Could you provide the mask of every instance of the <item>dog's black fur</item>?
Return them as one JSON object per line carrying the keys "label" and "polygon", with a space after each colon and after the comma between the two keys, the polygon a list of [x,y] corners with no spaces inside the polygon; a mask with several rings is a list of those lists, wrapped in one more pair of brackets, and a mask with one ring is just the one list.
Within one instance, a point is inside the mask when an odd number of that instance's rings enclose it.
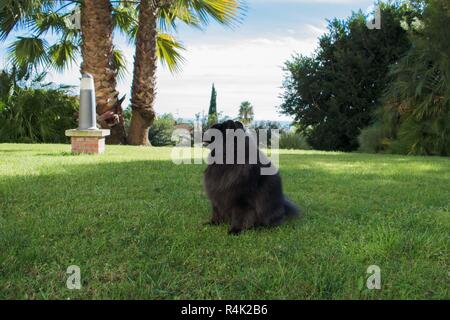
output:
{"label": "dog's black fur", "polygon": [[[248,157],[248,147],[251,140],[246,139],[246,164],[225,164],[227,129],[236,130],[244,130],[243,125],[239,122],[229,121],[215,125],[211,128],[220,130],[223,136],[224,164],[209,164],[204,175],[204,184],[206,193],[212,205],[212,218],[210,224],[215,225],[226,223],[230,224],[229,234],[238,234],[245,230],[256,227],[267,227],[280,225],[289,217],[296,217],[300,210],[283,195],[281,178],[278,172],[274,175],[261,175],[261,168],[271,166],[271,164],[263,164],[260,160],[264,155],[258,150],[258,159],[257,164],[249,164]],[[214,141],[207,141],[203,140],[206,145],[210,145]]]}

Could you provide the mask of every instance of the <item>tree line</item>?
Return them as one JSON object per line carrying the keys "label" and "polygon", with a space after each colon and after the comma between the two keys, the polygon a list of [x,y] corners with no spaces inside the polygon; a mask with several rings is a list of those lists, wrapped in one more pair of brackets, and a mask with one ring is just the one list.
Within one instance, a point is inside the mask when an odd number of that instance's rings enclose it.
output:
{"label": "tree line", "polygon": [[[194,130],[194,125],[199,123],[202,125],[202,129],[206,130],[209,127],[208,122],[208,117],[197,115],[195,121],[186,121],[181,119],[177,119],[171,113],[167,113],[155,117],[155,120],[149,130],[149,138],[152,146],[160,147],[165,146],[173,146],[176,144],[172,139],[173,132],[181,124],[183,129]],[[266,130],[276,129],[279,130],[279,148],[282,149],[305,150],[311,149],[303,136],[279,122],[275,121],[255,121],[249,124],[245,127],[255,130],[257,134],[261,129]],[[267,131],[267,137],[269,140],[267,145],[261,145],[261,147],[270,147],[271,132]],[[218,121],[228,120],[231,118],[219,116]]]}
{"label": "tree line", "polygon": [[284,83],[283,104],[279,107],[283,113],[293,116],[300,132],[306,136],[309,143],[314,149],[327,150],[382,152],[423,155],[450,155],[450,43],[447,30],[450,23],[450,3],[446,0],[418,0],[392,3],[377,3],[381,10],[381,29],[369,29],[366,25],[366,17],[361,11],[353,14],[346,20],[335,19],[329,22],[328,31],[319,40],[319,46],[312,56],[296,55],[285,64],[286,77]]}
{"label": "tree line", "polygon": [[[222,122],[229,119],[225,119],[217,110],[217,91],[214,84],[212,86],[210,102],[207,121],[205,122],[204,126],[212,126],[218,122]],[[253,105],[249,101],[245,101],[240,104],[238,114],[237,120],[241,121],[244,125],[248,125],[252,123],[254,119],[254,112]],[[199,120],[200,116],[198,113],[197,120]]]}

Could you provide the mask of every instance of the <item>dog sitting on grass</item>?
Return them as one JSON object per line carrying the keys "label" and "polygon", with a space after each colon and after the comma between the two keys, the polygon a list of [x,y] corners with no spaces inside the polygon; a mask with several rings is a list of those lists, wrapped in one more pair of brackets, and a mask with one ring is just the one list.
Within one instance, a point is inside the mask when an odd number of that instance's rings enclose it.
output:
{"label": "dog sitting on grass", "polygon": [[[212,205],[212,214],[211,225],[218,225],[224,223],[230,224],[229,234],[238,234],[245,230],[257,227],[268,227],[280,225],[289,217],[296,217],[300,210],[283,195],[281,178],[277,170],[268,175],[262,174],[264,168],[268,169],[273,166],[264,154],[257,148],[257,144],[246,134],[242,123],[229,120],[211,127],[204,135],[203,142],[211,151],[207,168],[204,175],[204,185],[206,193]],[[238,155],[238,143],[233,143],[231,149],[227,143],[231,139],[236,139],[236,132],[245,135],[245,155]],[[250,161],[251,147],[255,148],[257,161]],[[218,132],[223,137],[218,140]],[[241,162],[237,160],[241,157]],[[230,156],[229,152],[234,153]]]}

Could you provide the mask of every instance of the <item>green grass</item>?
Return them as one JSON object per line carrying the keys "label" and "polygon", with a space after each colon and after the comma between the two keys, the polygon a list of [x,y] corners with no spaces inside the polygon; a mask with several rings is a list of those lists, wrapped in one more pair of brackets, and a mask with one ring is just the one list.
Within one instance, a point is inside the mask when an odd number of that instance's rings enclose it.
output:
{"label": "green grass", "polygon": [[[0,144],[0,299],[123,299],[400,299],[449,298],[450,160],[445,158],[333,153],[309,151],[282,151],[281,170],[285,192],[304,209],[304,217],[277,228],[246,232],[240,236],[227,236],[227,226],[211,227],[202,225],[209,217],[209,205],[202,188],[203,166],[193,165],[176,166],[170,161],[171,148],[107,147],[106,155],[98,156],[71,156],[68,145],[28,145]],[[381,267],[382,290],[365,289],[366,271],[371,264]],[[66,289],[67,267],[74,264],[81,267],[82,290]]]}

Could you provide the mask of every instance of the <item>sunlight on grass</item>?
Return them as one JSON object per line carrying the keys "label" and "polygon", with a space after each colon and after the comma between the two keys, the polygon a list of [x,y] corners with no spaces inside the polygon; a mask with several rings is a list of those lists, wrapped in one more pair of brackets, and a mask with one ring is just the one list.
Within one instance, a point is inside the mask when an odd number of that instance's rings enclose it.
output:
{"label": "sunlight on grass", "polygon": [[[338,299],[449,298],[448,273],[448,257],[450,160],[446,158],[334,153],[311,151],[281,151],[281,173],[286,194],[303,209],[303,218],[274,229],[249,231],[238,237],[228,237],[225,226],[213,228],[202,224],[209,218],[210,208],[202,187],[202,176],[205,165],[175,165],[170,161],[171,148],[153,148],[108,146],[106,154],[98,156],[71,156],[69,145],[40,145],[0,144],[0,294],[0,298],[60,299],[89,298],[146,298],[295,299]],[[367,277],[366,268],[373,264],[380,266],[382,273],[382,290],[372,292],[361,285]],[[65,286],[67,265],[79,264],[82,274],[82,290],[69,291]]]}

